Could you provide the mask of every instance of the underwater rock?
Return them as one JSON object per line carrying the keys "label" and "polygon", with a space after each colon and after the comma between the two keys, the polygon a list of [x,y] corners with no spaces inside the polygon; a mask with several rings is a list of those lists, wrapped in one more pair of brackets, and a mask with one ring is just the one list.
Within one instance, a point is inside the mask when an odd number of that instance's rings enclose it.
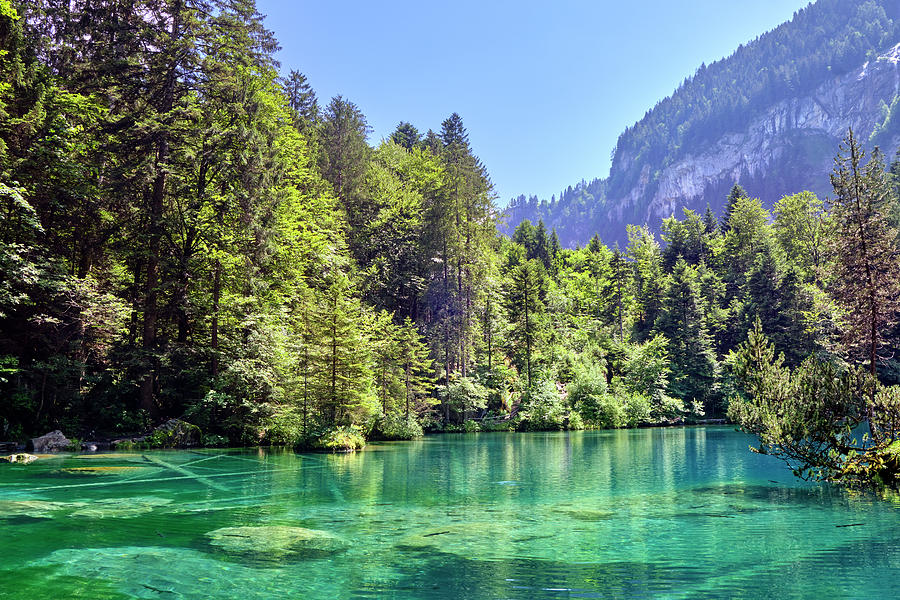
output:
{"label": "underwater rock", "polygon": [[111,475],[118,474],[144,468],[136,466],[91,466],[89,467],[71,467],[60,469],[60,472],[73,475],[97,476],[98,475]]}
{"label": "underwater rock", "polygon": [[567,517],[574,520],[589,522],[608,520],[614,517],[615,513],[611,511],[587,508],[566,504],[551,507],[549,512]]}
{"label": "underwater rock", "polygon": [[38,518],[52,518],[51,513],[66,508],[68,505],[64,503],[35,500],[0,500],[0,519],[7,518],[23,517]]}
{"label": "underwater rock", "polygon": [[498,522],[480,522],[452,523],[434,526],[403,538],[396,544],[397,548],[413,550],[434,550],[465,555],[470,555],[475,547],[494,547],[501,540],[509,537],[512,531]]}
{"label": "underwater rock", "polygon": [[329,532],[289,526],[239,526],[218,529],[207,533],[210,545],[226,552],[258,560],[280,560],[288,558],[319,558],[342,552],[349,548],[349,543],[342,538]]}
{"label": "underwater rock", "polygon": [[29,450],[35,453],[55,452],[65,450],[71,446],[71,442],[64,435],[60,430],[56,430],[36,438],[32,438],[27,445]]}
{"label": "underwater rock", "polygon": [[104,454],[88,454],[78,455],[72,458],[79,460],[92,460],[90,461],[99,460],[101,461],[106,460],[131,460],[138,459],[143,461],[142,455],[130,453],[116,453]]}
{"label": "underwater rock", "polygon": [[11,454],[8,456],[0,456],[0,461],[12,463],[24,464],[26,465],[32,463],[40,457],[30,454],[24,453],[20,453],[18,454]]}
{"label": "underwater rock", "polygon": [[[168,548],[156,546],[121,546],[117,547],[68,548],[56,550],[48,555],[29,563],[27,568],[51,567],[62,577],[70,577],[82,582],[96,582],[117,589],[123,597],[145,600],[185,599],[192,598],[207,600],[270,600],[274,598],[350,598],[356,588],[347,589],[341,577],[324,578],[318,570],[305,568],[287,569],[266,569],[224,561],[201,551],[185,548]],[[87,599],[98,596],[81,589]],[[96,586],[92,585],[91,592],[96,592]]]}
{"label": "underwater rock", "polygon": [[71,517],[82,518],[130,518],[148,513],[159,507],[165,506],[171,503],[171,499],[148,496],[140,498],[116,498],[92,501],[86,505],[83,503],[79,505],[84,507],[71,513]]}

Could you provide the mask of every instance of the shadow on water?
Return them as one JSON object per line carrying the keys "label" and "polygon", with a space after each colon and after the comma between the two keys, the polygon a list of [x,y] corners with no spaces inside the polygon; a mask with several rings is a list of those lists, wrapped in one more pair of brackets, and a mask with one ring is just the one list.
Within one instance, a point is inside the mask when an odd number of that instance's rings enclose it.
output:
{"label": "shadow on water", "polygon": [[[625,561],[587,564],[575,564],[533,559],[513,559],[501,561],[479,561],[451,554],[429,554],[411,553],[395,566],[401,577],[391,583],[391,597],[410,598],[552,598],[571,597],[594,598],[647,598],[689,587],[707,579],[712,574],[696,567],[674,566],[650,562],[646,563]],[[383,597],[389,591],[374,585],[357,591],[358,595],[374,598]]]}

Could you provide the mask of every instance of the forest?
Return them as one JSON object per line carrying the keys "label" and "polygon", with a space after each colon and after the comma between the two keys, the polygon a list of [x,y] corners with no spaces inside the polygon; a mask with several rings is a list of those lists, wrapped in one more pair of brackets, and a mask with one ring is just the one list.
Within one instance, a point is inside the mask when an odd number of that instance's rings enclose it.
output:
{"label": "forest", "polygon": [[[368,439],[410,439],[428,431],[551,430],[685,423],[726,417],[761,435],[762,451],[782,452],[805,468],[823,467],[790,442],[820,435],[846,449],[845,427],[867,420],[881,452],[894,443],[893,418],[900,373],[897,304],[900,297],[900,157],[889,166],[877,150],[868,158],[851,131],[837,158],[829,201],[804,191],[782,198],[771,213],[735,184],[723,215],[686,210],[665,220],[659,239],[645,227],[629,226],[626,247],[609,247],[596,235],[584,248],[563,249],[555,230],[525,221],[506,237],[487,170],[472,150],[462,118],[454,113],[425,133],[403,121],[389,138],[370,146],[367,119],[353,102],[339,96],[322,103],[298,70],[282,76],[274,56],[278,46],[251,0],[153,0],[78,2],[0,0],[0,333],[0,436],[10,440],[58,428],[80,437],[143,431],[173,416],[201,427],[206,445],[360,446]],[[791,437],[771,415],[783,415],[784,389],[802,385],[812,371],[820,382],[850,380],[833,416],[801,419]]]}

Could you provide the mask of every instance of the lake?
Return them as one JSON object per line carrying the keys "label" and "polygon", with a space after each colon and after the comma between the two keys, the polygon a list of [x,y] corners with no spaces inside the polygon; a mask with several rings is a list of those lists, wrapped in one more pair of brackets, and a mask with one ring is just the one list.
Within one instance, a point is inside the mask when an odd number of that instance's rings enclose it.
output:
{"label": "lake", "polygon": [[889,502],[796,480],[778,460],[748,452],[750,437],[724,426],[614,431],[430,436],[418,441],[374,444],[356,455],[299,454],[267,449],[134,452],[48,458],[27,466],[0,465],[0,598],[119,598],[591,598],[896,598],[900,593],[900,507]]}

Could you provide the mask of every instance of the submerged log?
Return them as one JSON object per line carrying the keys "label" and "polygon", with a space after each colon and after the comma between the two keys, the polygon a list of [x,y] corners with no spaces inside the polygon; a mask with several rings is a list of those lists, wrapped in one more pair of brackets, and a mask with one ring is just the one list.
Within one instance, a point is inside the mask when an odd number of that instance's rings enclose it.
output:
{"label": "submerged log", "polygon": [[182,467],[168,462],[153,456],[145,454],[141,456],[147,461],[158,466],[165,468],[190,478],[211,488],[228,493],[228,488],[217,483],[206,477],[202,476]]}

